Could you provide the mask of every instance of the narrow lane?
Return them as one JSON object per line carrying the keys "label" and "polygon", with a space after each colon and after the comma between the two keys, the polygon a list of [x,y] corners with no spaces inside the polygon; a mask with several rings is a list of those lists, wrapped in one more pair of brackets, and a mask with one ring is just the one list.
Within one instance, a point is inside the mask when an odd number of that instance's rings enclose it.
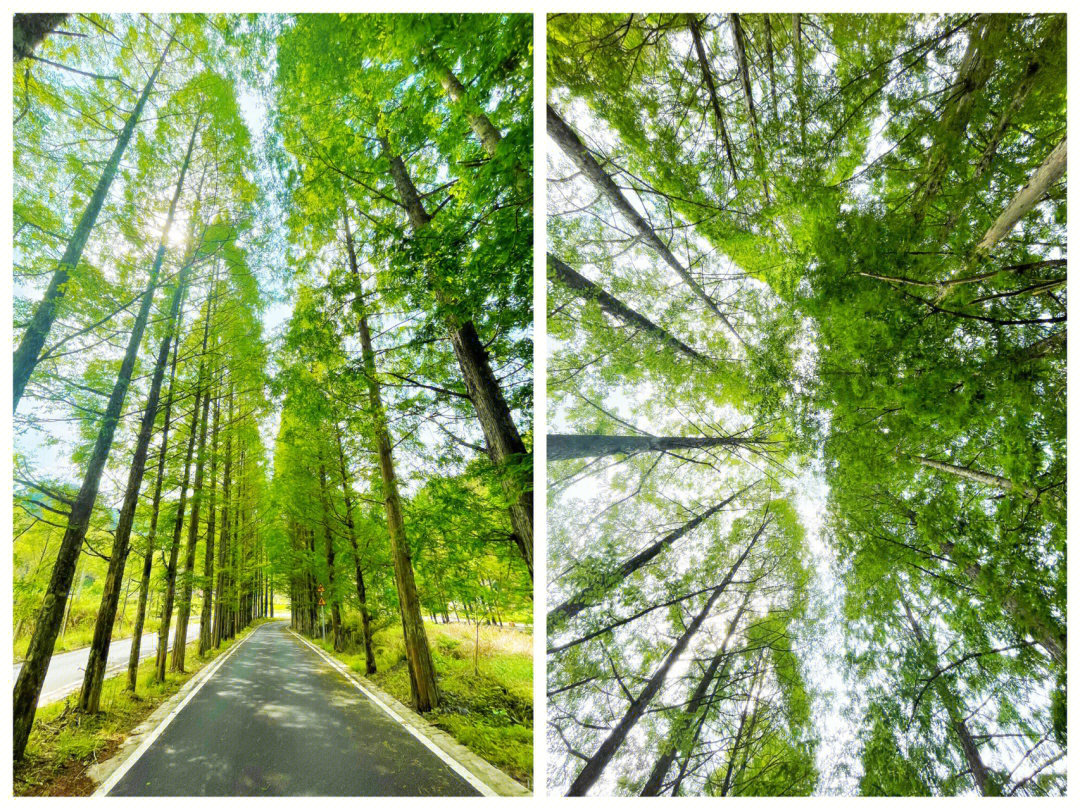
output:
{"label": "narrow lane", "polygon": [[[57,654],[52,657],[38,702],[40,706],[56,701],[81,688],[86,665],[89,657],[89,647]],[[131,649],[132,638],[114,640],[110,643],[106,678],[126,669]],[[143,635],[140,647],[140,661],[156,653],[158,636],[155,632]],[[188,642],[198,639],[200,623],[195,622],[188,627],[187,638]],[[170,630],[169,650],[171,650],[175,634],[175,624]],[[14,679],[16,679],[22,666],[21,662],[14,665]]]}
{"label": "narrow lane", "polygon": [[259,627],[195,695],[111,791],[109,795],[205,796],[288,795],[360,796],[364,795],[445,796],[478,795],[477,791],[430,750],[361,693],[314,652],[292,637],[283,621]]}

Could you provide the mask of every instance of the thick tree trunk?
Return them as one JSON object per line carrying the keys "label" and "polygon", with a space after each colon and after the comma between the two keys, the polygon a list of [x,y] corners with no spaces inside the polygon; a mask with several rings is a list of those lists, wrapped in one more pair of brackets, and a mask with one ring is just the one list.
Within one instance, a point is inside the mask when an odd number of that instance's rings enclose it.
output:
{"label": "thick tree trunk", "polygon": [[684,355],[690,359],[712,368],[716,368],[716,362],[693,349],[647,318],[626,305],[574,270],[553,254],[549,252],[547,256],[548,265],[554,270],[555,277],[567,287],[581,294],[583,299],[596,301],[602,310],[626,324],[641,330],[663,344]]}
{"label": "thick tree trunk", "polygon": [[622,581],[654,559],[662,552],[706,521],[714,514],[728,505],[759,482],[755,482],[732,495],[653,543],[637,554],[625,561],[609,574],[603,577],[595,584],[584,588],[548,613],[547,623],[549,635],[553,633],[559,626],[575,616]]}
{"label": "thick tree trunk", "polygon": [[[201,381],[203,397],[195,475],[191,496],[191,513],[188,528],[184,571],[180,583],[181,595],[177,608],[177,624],[172,654],[171,671],[184,673],[188,628],[194,584],[200,512],[204,493],[204,478],[210,401],[213,389],[213,366],[207,363],[207,380]],[[211,283],[208,296],[206,322],[204,330],[202,352],[205,357],[215,309],[216,277]]]}
{"label": "thick tree trunk", "polygon": [[142,340],[157,284],[157,272],[161,264],[156,261],[152,268],[121,365],[101,422],[101,426],[87,465],[82,484],[70,511],[68,522],[29,646],[25,662],[17,677],[13,697],[13,753],[16,760],[21,759],[31,730],[37,703],[60,628],[76,565],[88,528],[105,464],[110,451]]}
{"label": "thick tree trunk", "polygon": [[[471,320],[464,321],[454,318],[448,321],[450,338],[466,388],[485,436],[488,453],[495,466],[501,470],[530,459],[489,363],[487,354]],[[533,507],[531,482],[519,475],[514,483],[502,477],[503,492],[512,497],[519,490],[509,509],[515,541],[526,563],[531,578],[533,573]],[[407,210],[414,234],[423,230],[431,220],[401,158],[391,154],[388,142],[383,138],[381,142],[384,155],[389,159],[391,176]],[[351,246],[351,236],[347,234],[347,241]],[[442,291],[435,289],[436,296]]]}
{"label": "thick tree trunk", "polygon": [[63,13],[15,13],[13,21],[13,55],[15,64],[25,58],[30,57],[38,44],[64,21],[69,14]]}
{"label": "thick tree trunk", "polygon": [[659,796],[662,791],[665,777],[681,748],[685,747],[682,738],[697,722],[703,704],[714,680],[723,681],[728,668],[729,659],[727,649],[749,601],[752,591],[748,591],[735,616],[729,624],[723,642],[708,664],[683,710],[673,722],[664,744],[647,780],[640,793],[641,796]]}
{"label": "thick tree trunk", "polygon": [[38,304],[13,356],[13,412],[17,408],[28,381],[37,363],[43,346],[56,317],[58,308],[65,294],[70,274],[77,266],[116,173],[121,159],[130,140],[172,43],[171,37],[126,122],[92,195],[83,212],[43,298]]}
{"label": "thick tree trunk", "polygon": [[661,257],[723,323],[739,342],[744,343],[726,316],[685,267],[678,260],[645,219],[634,208],[619,188],[600,166],[577,135],[549,104],[547,110],[547,132],[556,142],[564,153],[607,199],[610,203],[634,228],[645,243],[658,253]]}
{"label": "thick tree trunk", "polygon": [[570,434],[548,434],[547,439],[547,457],[549,461],[599,457],[608,455],[623,454],[627,455],[644,452],[722,447],[747,447],[766,444],[765,440],[756,438],[720,437],[658,437],[642,435]]}
{"label": "thick tree trunk", "polygon": [[170,374],[169,394],[165,408],[161,442],[158,459],[157,475],[152,503],[151,520],[149,528],[141,578],[140,593],[127,671],[127,688],[134,692],[137,688],[137,675],[141,654],[141,638],[143,633],[153,562],[153,556],[156,549],[156,534],[160,510],[161,496],[164,478],[173,400],[176,392],[176,368],[180,341],[178,337],[173,346]]}
{"label": "thick tree trunk", "polygon": [[[145,469],[145,465],[158,408],[161,387],[169,357],[171,341],[175,331],[179,328],[178,319],[190,266],[189,262],[180,273],[172,297],[166,334],[162,340],[152,375],[150,387],[137,439],[122,506],[119,515],[91,645],[78,704],[80,710],[92,713],[99,711],[100,695],[108,660],[108,655],[119,598],[121,585],[130,547],[129,541]],[[164,251],[163,244],[158,253],[159,264]]]}
{"label": "thick tree trunk", "polygon": [[345,512],[345,520],[350,543],[354,553],[356,586],[361,616],[363,639],[365,651],[365,670],[368,675],[376,673],[376,660],[373,652],[370,623],[370,615],[367,604],[365,587],[352,510],[352,500],[340,428],[335,422],[335,427]]}
{"label": "thick tree trunk", "polygon": [[696,15],[691,14],[687,16],[695,50],[696,57],[708,91],[717,131],[721,138],[731,171],[733,180],[738,180],[738,173],[734,158],[734,151],[727,130],[720,105],[713,75],[703,44]]}

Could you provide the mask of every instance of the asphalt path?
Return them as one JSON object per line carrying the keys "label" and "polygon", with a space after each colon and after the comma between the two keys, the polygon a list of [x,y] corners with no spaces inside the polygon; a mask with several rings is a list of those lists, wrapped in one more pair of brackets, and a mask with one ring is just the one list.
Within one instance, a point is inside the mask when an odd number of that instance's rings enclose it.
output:
{"label": "asphalt path", "polygon": [[[44,705],[56,701],[81,688],[90,648],[85,648],[56,654],[51,658],[38,703]],[[110,676],[126,669],[130,655],[132,638],[111,640],[106,675]],[[143,635],[140,647],[140,661],[156,653],[158,636],[155,632]],[[199,621],[188,626],[187,638],[189,642],[199,638]],[[169,650],[175,638],[175,622],[170,629]],[[21,662],[14,665],[14,681],[23,667]]]}
{"label": "asphalt path", "polygon": [[339,796],[393,795],[408,796],[473,796],[479,793],[428,748],[358,690],[322,658],[291,635],[283,621],[258,627],[209,679],[112,789],[111,796],[240,796],[251,795],[286,796],[308,795]]}

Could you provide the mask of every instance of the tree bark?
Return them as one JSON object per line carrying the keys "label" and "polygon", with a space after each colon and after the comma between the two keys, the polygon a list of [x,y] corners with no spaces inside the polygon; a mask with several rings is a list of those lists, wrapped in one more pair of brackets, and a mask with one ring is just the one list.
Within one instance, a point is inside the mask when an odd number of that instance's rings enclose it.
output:
{"label": "tree bark", "polygon": [[674,663],[681,657],[692,639],[712,610],[714,605],[771,520],[766,516],[761,525],[722,583],[711,593],[701,611],[695,616],[637,698],[633,700],[621,719],[596,751],[588,760],[571,785],[567,796],[583,796],[591,788],[633,728],[643,715],[654,697],[658,693]]}
{"label": "tree bark", "polygon": [[[500,471],[530,458],[490,366],[488,356],[472,321],[449,318],[447,324],[451,341],[467,391],[485,436],[487,449],[492,462]],[[521,489],[508,508],[514,533],[515,542],[526,563],[531,578],[533,574],[533,507],[531,483],[519,475],[517,481],[511,482],[502,475],[501,484],[508,496],[514,497],[514,489]],[[392,179],[405,205],[414,234],[421,232],[431,220],[400,156],[392,155],[386,138],[381,138],[383,154],[389,160]],[[436,296],[442,296],[441,289],[435,288]],[[347,234],[347,241],[351,246],[351,236]]]}
{"label": "tree bark", "polygon": [[549,251],[547,255],[548,266],[554,269],[556,278],[567,287],[581,294],[583,299],[596,301],[603,311],[631,326],[639,329],[650,335],[658,341],[692,360],[712,368],[718,367],[716,361],[701,354],[672,335],[667,331],[620,301],[574,270]]}
{"label": "tree bark", "polygon": [[713,112],[715,124],[723,145],[734,180],[738,180],[738,174],[733,155],[734,151],[726,127],[720,105],[713,75],[711,70],[700,34],[699,25],[695,15],[687,15],[690,30],[694,44],[696,57],[708,91]]}
{"label": "tree bark", "polygon": [[[15,760],[21,760],[31,730],[37,703],[59,631],[61,619],[70,589],[76,563],[87,532],[105,464],[110,451],[142,340],[157,284],[161,253],[159,249],[159,258],[152,267],[123,359],[104,414],[95,444],[89,459],[82,484],[70,511],[69,519],[23,666],[17,677],[13,697],[13,754]],[[186,163],[177,187],[182,185]]]}
{"label": "tree bark", "polygon": [[126,121],[111,155],[58,265],[42,300],[38,304],[13,356],[13,412],[17,408],[28,381],[38,361],[42,348],[56,317],[58,308],[65,295],[70,273],[76,268],[118,169],[119,163],[131,138],[173,41],[171,36],[163,53],[146,83],[134,108]]}
{"label": "tree bark", "polygon": [[758,171],[761,175],[764,193],[767,203],[771,203],[769,188],[765,168],[764,157],[754,101],[745,46],[745,40],[740,19],[740,15],[733,13],[728,16],[731,27],[734,51],[736,56],[739,80],[747,108],[755,150],[757,167]]}
{"label": "tree bark", "polygon": [[[101,691],[108,660],[108,655],[120,594],[120,590],[130,548],[130,536],[145,469],[145,465],[158,408],[160,393],[173,335],[179,329],[178,318],[191,264],[187,263],[179,275],[170,306],[168,327],[159,348],[126,487],[124,499],[119,515],[91,645],[78,704],[79,710],[95,714],[99,709]],[[159,247],[159,260],[164,251]]]}
{"label": "tree bark", "polygon": [[211,435],[209,497],[203,577],[204,586],[200,622],[199,655],[204,657],[211,647],[213,635],[213,610],[215,590],[214,585],[215,567],[216,491],[218,443],[220,423],[220,404],[219,397],[214,397],[214,404]]}
{"label": "tree bark", "polygon": [[342,635],[341,608],[335,585],[335,553],[328,504],[328,498],[325,465],[320,462],[319,470],[320,498],[322,509],[322,519],[325,541],[325,554],[327,563],[328,579],[327,594],[331,609],[331,618],[332,640],[334,650],[340,652],[344,647]]}
{"label": "tree bark", "polygon": [[13,55],[15,63],[30,56],[38,44],[64,21],[69,14],[64,13],[15,13],[13,21]]}
{"label": "tree bark", "polygon": [[547,622],[549,635],[552,635],[559,626],[575,616],[616,585],[644,566],[673,544],[758,483],[755,482],[715,505],[622,563],[617,568],[594,585],[585,587],[563,603],[549,612]]}
{"label": "tree bark", "polygon": [[555,461],[582,458],[594,458],[608,455],[623,454],[627,455],[644,452],[721,447],[747,447],[766,444],[765,440],[758,438],[718,437],[659,437],[640,435],[568,434],[548,434],[547,439],[547,457],[549,461]]}
{"label": "tree bark", "polygon": [[1017,492],[1024,495],[1034,501],[1039,498],[1039,491],[1031,487],[1019,484],[1003,477],[977,470],[919,456],[912,456],[912,460],[924,466],[941,471],[1006,492]]}
{"label": "tree bark", "polygon": [[619,188],[600,166],[577,135],[549,104],[547,110],[547,132],[577,167],[609,201],[614,208],[632,225],[644,242],[660,255],[663,259],[722,322],[740,343],[744,343],[726,316],[685,267],[678,260],[645,219],[639,214]]}
{"label": "tree bark", "polygon": [[234,395],[232,383],[230,381],[229,400],[228,425],[223,475],[221,514],[221,525],[218,552],[218,576],[216,592],[216,602],[213,621],[213,631],[212,644],[215,649],[220,648],[225,631],[225,615],[229,603],[225,595],[226,585],[232,587],[226,567],[226,561],[231,558],[231,548],[229,516],[230,492],[233,450]]}
{"label": "tree bark", "polygon": [[370,622],[370,615],[367,604],[365,587],[352,510],[352,502],[342,439],[339,427],[335,422],[335,435],[336,435],[345,512],[345,519],[350,543],[354,552],[356,586],[362,624],[363,640],[365,651],[365,674],[374,674],[377,670],[376,660],[373,652]]}

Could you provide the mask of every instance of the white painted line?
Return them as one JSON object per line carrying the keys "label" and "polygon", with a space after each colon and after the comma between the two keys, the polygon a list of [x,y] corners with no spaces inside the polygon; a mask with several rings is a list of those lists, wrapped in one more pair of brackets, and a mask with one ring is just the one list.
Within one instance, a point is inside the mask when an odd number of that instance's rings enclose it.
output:
{"label": "white painted line", "polygon": [[403,727],[468,783],[483,795],[492,797],[500,795],[459,762],[438,746],[418,729],[414,727],[357,680],[352,675],[343,665],[324,651],[305,639],[290,628],[290,633],[320,656],[339,672],[354,686],[372,702]]}
{"label": "white painted line", "polygon": [[252,632],[215,661],[199,675],[195,685],[182,700],[143,741],[121,766],[104,782],[97,789],[91,796],[106,796],[166,729],[180,712],[194,697],[224,663],[231,656],[265,624],[255,628]]}

